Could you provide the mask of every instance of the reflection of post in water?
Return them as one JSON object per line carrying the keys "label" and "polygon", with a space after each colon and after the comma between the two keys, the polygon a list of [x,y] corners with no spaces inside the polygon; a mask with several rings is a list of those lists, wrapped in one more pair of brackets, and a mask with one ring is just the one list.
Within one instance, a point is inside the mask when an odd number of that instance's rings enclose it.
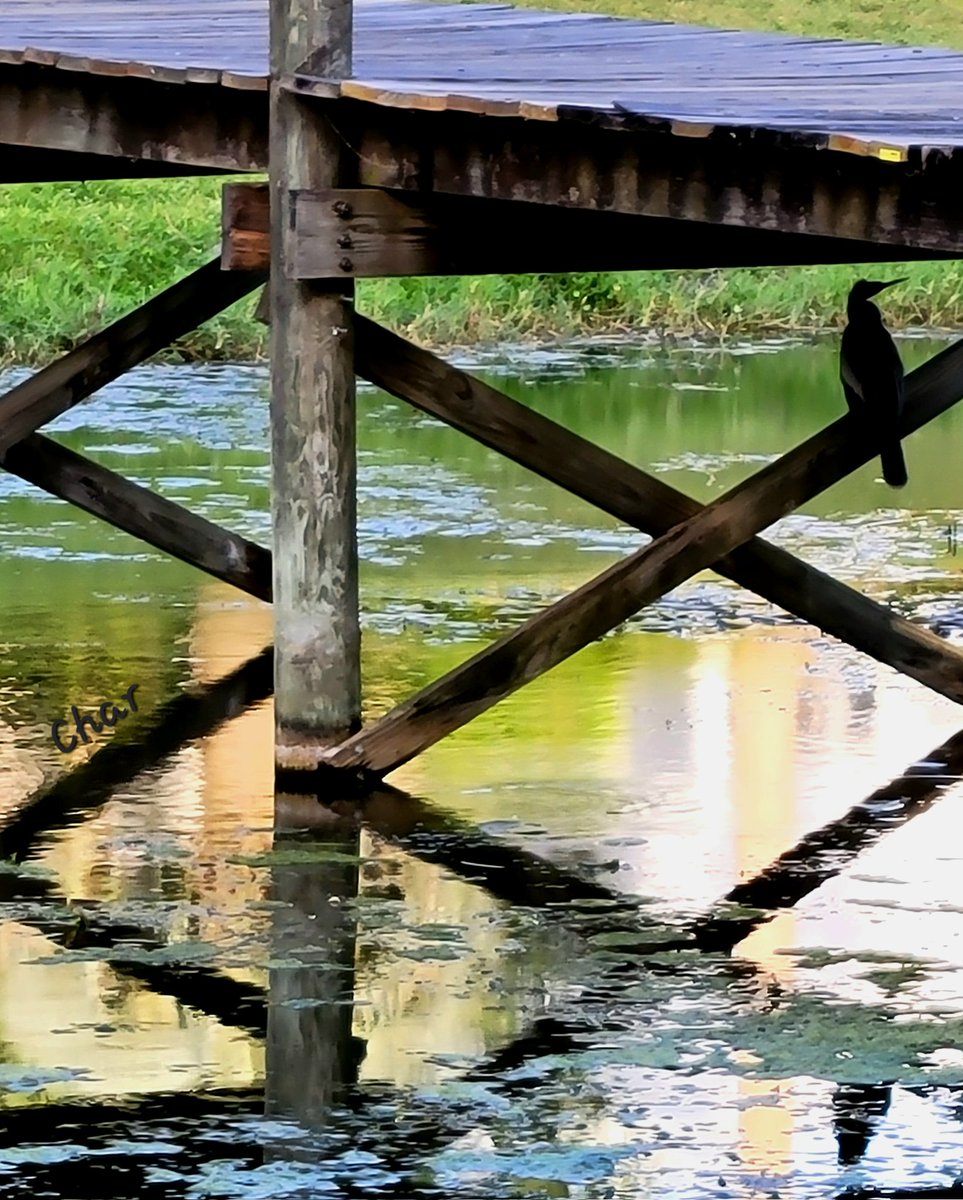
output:
{"label": "reflection of post in water", "polygon": [[273,867],[269,899],[277,903],[272,920],[272,967],[269,980],[265,1098],[268,1115],[290,1117],[309,1127],[322,1127],[331,1107],[345,1088],[356,1082],[365,1044],[352,1036],[357,921],[360,827],[353,814],[342,817],[319,805],[316,798],[277,793]]}
{"label": "reflection of post in water", "polygon": [[835,1090],[832,1103],[833,1109],[833,1126],[838,1148],[838,1160],[841,1165],[848,1166],[858,1162],[866,1152],[878,1124],[888,1111],[892,1096],[892,1084],[840,1084]]}

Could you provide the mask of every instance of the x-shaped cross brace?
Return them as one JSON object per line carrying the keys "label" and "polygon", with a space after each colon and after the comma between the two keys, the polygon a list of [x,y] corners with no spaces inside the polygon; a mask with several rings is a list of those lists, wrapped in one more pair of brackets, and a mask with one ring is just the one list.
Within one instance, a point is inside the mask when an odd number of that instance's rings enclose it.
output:
{"label": "x-shaped cross brace", "polygon": [[[776,604],[957,702],[963,702],[963,653],[930,632],[903,619],[845,585],[753,536],[873,457],[878,452],[870,431],[847,415],[707,507],[364,318],[356,317],[356,368],[361,375],[657,539],[506,636],[324,756],[330,766],[381,777],[694,575],[710,566]],[[257,285],[257,276],[222,272],[213,262],[0,398],[0,464],[117,526],[263,599],[270,598],[270,553],[33,432]],[[963,396],[963,343],[957,343],[908,375],[904,435],[929,422]]]}
{"label": "x-shaped cross brace", "polygon": [[[623,520],[655,535],[657,539],[528,621],[323,756],[328,765],[382,777],[699,572],[711,566],[813,624],[959,702],[963,700],[963,653],[937,636],[906,621],[829,576],[753,536],[862,465],[879,451],[870,431],[848,414],[706,507],[366,319],[356,321],[356,370],[364,377]],[[927,423],[963,396],[963,343],[953,344],[907,378],[907,403],[901,427],[904,435]]]}

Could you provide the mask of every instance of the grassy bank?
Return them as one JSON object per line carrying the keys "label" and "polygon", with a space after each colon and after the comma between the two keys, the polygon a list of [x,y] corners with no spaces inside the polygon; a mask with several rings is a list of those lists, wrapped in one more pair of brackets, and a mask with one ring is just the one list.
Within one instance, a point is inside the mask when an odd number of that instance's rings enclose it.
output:
{"label": "grassy bank", "polygon": [[757,0],[520,0],[527,6],[536,8],[607,13],[627,17],[734,28],[758,29],[820,37],[963,48],[963,0],[919,0],[911,6],[896,0],[854,0],[849,4],[833,0],[773,0],[761,5]]}
{"label": "grassy bank", "polygon": [[[46,358],[127,311],[213,254],[218,236],[218,182],[181,180],[162,183],[119,183],[6,188],[0,192],[0,361],[34,362]],[[359,306],[367,313],[419,339],[438,344],[622,330],[714,335],[823,328],[838,323],[853,267],[672,273],[668,272],[366,281],[359,287]],[[886,312],[893,326],[957,327],[963,323],[963,263],[877,268],[884,275],[910,274],[910,282],[886,295]],[[183,341],[181,352],[193,358],[250,358],[265,352],[265,330],[252,319],[253,302],[247,300]]]}
{"label": "grassy bank", "polygon": [[[218,239],[220,182],[179,180],[160,183],[111,183],[0,187],[0,362],[35,362],[75,343],[212,256]],[[847,267],[674,272],[365,281],[359,288],[359,306],[367,313],[421,340],[438,344],[622,330],[714,335],[828,328],[838,324],[847,288],[858,271]],[[616,12],[623,15],[836,36],[963,46],[963,0],[924,0],[909,13],[893,0],[862,0],[854,6],[840,6],[836,0],[776,0],[765,8],[745,0],[531,0],[536,6]],[[910,281],[885,297],[885,310],[891,325],[955,328],[963,324],[963,263],[876,267],[873,272],[886,276],[909,275]],[[181,353],[194,358],[250,358],[265,353],[265,331],[253,319],[249,300],[183,341]]]}

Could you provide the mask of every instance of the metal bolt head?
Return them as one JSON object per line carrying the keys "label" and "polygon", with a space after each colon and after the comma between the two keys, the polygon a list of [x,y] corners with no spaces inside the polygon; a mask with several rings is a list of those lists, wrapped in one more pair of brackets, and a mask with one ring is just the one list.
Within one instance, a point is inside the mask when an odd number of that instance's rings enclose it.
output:
{"label": "metal bolt head", "polygon": [[338,200],[334,202],[333,209],[334,214],[341,219],[346,220],[350,218],[353,214],[353,208],[349,202],[342,200]]}
{"label": "metal bolt head", "polygon": [[338,237],[337,242],[338,247],[344,249],[350,249],[353,245],[351,236],[347,234],[344,234]]}
{"label": "metal bolt head", "polygon": [[353,264],[351,259],[345,256],[339,261],[339,266],[342,271],[351,272]]}

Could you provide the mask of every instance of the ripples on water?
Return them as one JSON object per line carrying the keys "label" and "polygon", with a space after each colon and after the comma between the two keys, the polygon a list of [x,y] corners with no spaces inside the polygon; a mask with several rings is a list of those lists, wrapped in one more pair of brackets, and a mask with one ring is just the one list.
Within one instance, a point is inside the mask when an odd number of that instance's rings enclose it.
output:
{"label": "ripples on water", "polygon": [[[270,640],[270,611],[3,475],[0,479],[0,1103],[0,1195],[581,1197],[824,1196],[851,1190],[951,1188],[963,1172],[963,954],[957,709],[707,572],[398,773],[362,807],[280,795],[275,835],[268,660],[240,666]],[[375,715],[639,544],[643,537],[384,395],[364,392],[359,436],[367,715]],[[832,345],[622,346],[597,341],[556,350],[477,352],[462,361],[553,417],[706,502],[840,413]],[[144,368],[55,423],[64,442],[225,526],[268,541],[267,407],[261,367]],[[960,562],[954,542],[963,489],[952,459],[963,419],[952,412],[908,443],[909,488],[892,494],[870,466],[767,533],[771,539],[948,636],[960,629]],[[66,766],[48,736],[54,718],[117,697],[136,681],[143,710],[94,752],[79,749]],[[921,339],[904,345],[911,364],[937,349]]]}

